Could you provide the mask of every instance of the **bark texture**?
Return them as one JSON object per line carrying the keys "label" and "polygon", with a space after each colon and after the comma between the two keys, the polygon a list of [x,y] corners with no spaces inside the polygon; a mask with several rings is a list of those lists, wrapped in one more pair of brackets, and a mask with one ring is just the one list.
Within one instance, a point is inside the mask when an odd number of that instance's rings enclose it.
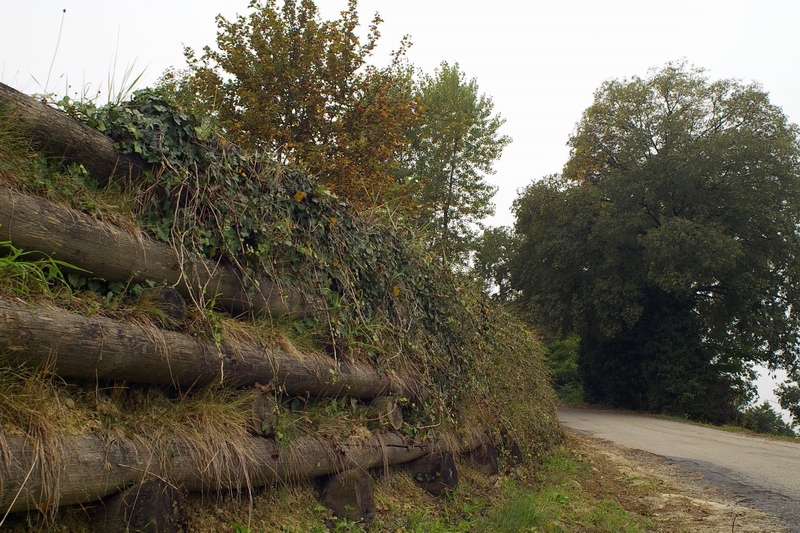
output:
{"label": "bark texture", "polygon": [[245,451],[239,460],[220,459],[218,455],[208,457],[198,453],[193,443],[183,440],[172,440],[159,454],[152,444],[138,437],[104,438],[94,435],[61,438],[54,444],[58,449],[44,448],[41,444],[22,437],[0,435],[0,509],[15,512],[27,510],[47,511],[50,507],[92,502],[155,476],[165,479],[177,487],[190,492],[248,489],[264,486],[277,481],[287,481],[331,475],[350,469],[365,470],[371,468],[402,463],[419,458],[432,450],[430,445],[416,445],[395,433],[374,434],[368,439],[359,437],[334,445],[315,437],[302,438],[287,445],[281,445],[273,440],[254,437],[243,443],[236,443]]}
{"label": "bark texture", "polygon": [[112,281],[128,281],[142,282],[147,279],[173,286],[187,299],[204,294],[209,299],[215,296],[216,303],[234,314],[249,312],[256,314],[309,314],[314,304],[297,291],[282,287],[265,278],[257,280],[257,289],[249,292],[242,280],[231,267],[205,260],[192,262],[168,245],[151,239],[141,232],[135,233],[69,208],[38,197],[24,194],[5,187],[0,187],[0,239],[10,241],[15,247],[28,251],[36,251],[89,271],[93,276]]}
{"label": "bark texture", "polygon": [[0,299],[0,350],[11,363],[32,366],[51,364],[53,372],[62,377],[171,385],[183,389],[216,382],[232,386],[274,382],[282,385],[288,394],[329,397],[344,396],[369,399],[390,393],[416,397],[413,381],[379,373],[370,367],[337,361],[325,356],[302,353],[290,347],[266,347],[252,343],[222,340],[219,345],[184,334],[98,316],[88,317],[55,308],[27,303],[14,299]]}
{"label": "bark texture", "polygon": [[153,169],[151,165],[136,155],[123,154],[117,150],[112,139],[97,130],[86,125],[63,112],[28,96],[0,82],[0,108],[4,108],[11,113],[22,132],[29,136],[35,148],[41,150],[50,155],[64,158],[68,161],[83,165],[98,183],[105,184],[111,178],[135,180],[145,171]]}

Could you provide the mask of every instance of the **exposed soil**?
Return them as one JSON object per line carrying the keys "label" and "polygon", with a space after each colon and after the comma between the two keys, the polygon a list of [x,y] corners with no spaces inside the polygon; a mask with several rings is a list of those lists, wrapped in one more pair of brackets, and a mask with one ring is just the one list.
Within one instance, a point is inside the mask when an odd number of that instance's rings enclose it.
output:
{"label": "exposed soil", "polygon": [[793,531],[779,520],[760,511],[743,505],[734,495],[725,492],[707,482],[703,476],[658,456],[643,451],[627,449],[598,438],[582,435],[569,431],[571,436],[590,458],[597,471],[584,489],[590,492],[607,492],[617,486],[618,493],[614,499],[630,513],[647,518],[650,524],[648,530],[662,532],[682,532],[787,533]]}

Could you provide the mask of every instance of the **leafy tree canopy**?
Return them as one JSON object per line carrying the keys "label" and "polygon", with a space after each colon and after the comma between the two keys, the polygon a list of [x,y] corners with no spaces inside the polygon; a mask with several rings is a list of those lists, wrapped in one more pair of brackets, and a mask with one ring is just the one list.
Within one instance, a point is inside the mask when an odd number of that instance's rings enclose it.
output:
{"label": "leafy tree canopy", "polygon": [[283,163],[303,168],[339,195],[362,207],[388,203],[424,232],[433,251],[447,264],[464,265],[475,246],[481,219],[493,213],[492,197],[496,189],[484,181],[510,139],[497,133],[504,120],[494,113],[491,98],[479,93],[476,79],[467,80],[457,65],[441,64],[434,75],[418,74],[403,58],[410,43],[404,37],[388,68],[377,68],[367,63],[379,39],[380,18],[376,13],[363,44],[358,37],[357,0],[350,0],[338,20],[321,20],[314,0],[252,0],[250,14],[231,21],[219,16],[216,48],[206,47],[200,57],[187,48],[188,71],[169,71],[161,80],[161,88],[197,114],[213,116],[227,138],[240,146],[270,151]]}
{"label": "leafy tree canopy", "polygon": [[679,411],[703,418],[725,419],[745,398],[751,362],[792,368],[798,349],[798,318],[793,306],[800,290],[800,242],[796,233],[800,217],[800,191],[798,130],[758,85],[727,80],[711,82],[702,70],[678,61],[650,73],[649,77],[607,81],[601,86],[570,139],[571,154],[562,174],[531,184],[515,202],[516,231],[521,241],[511,272],[522,303],[539,325],[552,332],[581,334],[580,363],[587,399],[642,409]]}
{"label": "leafy tree canopy", "polygon": [[363,45],[357,35],[358,21],[357,0],[350,0],[338,20],[322,21],[313,0],[284,0],[280,7],[275,0],[250,2],[250,14],[230,21],[219,15],[216,48],[206,47],[199,59],[193,50],[186,49],[189,73],[172,73],[165,78],[164,86],[181,96],[199,112],[212,113],[224,130],[227,137],[241,146],[271,151],[282,161],[303,167],[338,193],[361,204],[383,202],[398,195],[391,170],[397,165],[397,154],[407,144],[405,133],[416,119],[410,74],[401,59],[410,43],[403,39],[390,67],[379,69],[366,64],[379,39],[380,18],[376,13]]}
{"label": "leafy tree canopy", "polygon": [[431,247],[446,264],[464,264],[468,253],[474,250],[480,220],[494,213],[494,205],[490,202],[497,189],[485,181],[485,176],[493,174],[493,165],[511,141],[509,137],[500,135],[498,130],[505,121],[499,114],[493,114],[493,103],[490,97],[480,93],[475,78],[468,80],[457,64],[451,65],[444,61],[433,75],[424,75],[417,87],[420,121],[410,131],[410,149],[407,154],[406,170],[417,209],[412,219],[429,233]]}
{"label": "leafy tree canopy", "polygon": [[515,236],[512,229],[506,226],[486,228],[478,239],[473,261],[472,271],[476,278],[483,281],[485,290],[498,302],[508,302],[514,300],[515,292],[511,285],[511,279],[509,263],[515,247]]}

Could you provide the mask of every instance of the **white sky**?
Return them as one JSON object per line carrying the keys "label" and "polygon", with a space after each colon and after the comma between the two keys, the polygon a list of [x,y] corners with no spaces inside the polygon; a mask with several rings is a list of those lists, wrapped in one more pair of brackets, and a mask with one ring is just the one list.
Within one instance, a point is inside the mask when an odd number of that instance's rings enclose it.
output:
{"label": "white sky", "polygon": [[[759,82],[794,123],[800,120],[800,4],[795,0],[678,0],[667,2],[643,2],[639,0],[555,0],[543,1],[506,0],[361,0],[358,8],[365,26],[377,10],[385,21],[375,63],[383,65],[404,34],[410,34],[413,45],[408,56],[412,63],[430,73],[443,60],[458,62],[467,76],[477,78],[481,90],[493,98],[496,110],[508,120],[501,132],[514,138],[496,167],[497,173],[489,179],[501,188],[495,198],[498,214],[488,222],[496,226],[514,223],[509,210],[519,188],[542,176],[560,171],[569,154],[565,142],[599,86],[605,79],[647,75],[647,70],[684,57],[692,64],[706,69],[712,79],[729,78]],[[168,66],[183,67],[183,44],[197,49],[214,44],[216,33],[215,17],[219,12],[228,18],[247,13],[248,0],[139,0],[131,3],[108,0],[1,0],[0,5],[0,81],[28,93],[53,92],[59,94],[91,93],[107,88],[112,77],[119,89],[128,67],[137,75],[145,71],[140,87],[151,85]],[[324,18],[334,18],[346,5],[346,0],[316,0]]]}

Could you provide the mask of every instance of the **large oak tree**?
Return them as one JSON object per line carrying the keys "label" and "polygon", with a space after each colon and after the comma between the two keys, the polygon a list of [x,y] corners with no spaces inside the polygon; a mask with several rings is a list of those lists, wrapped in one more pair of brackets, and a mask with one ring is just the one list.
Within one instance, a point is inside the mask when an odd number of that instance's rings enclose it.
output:
{"label": "large oak tree", "polygon": [[515,286],[521,293],[520,300],[539,325],[553,332],[581,334],[579,362],[588,400],[639,409],[678,412],[699,418],[725,420],[745,401],[752,363],[791,369],[797,359],[799,315],[794,307],[800,295],[800,244],[797,233],[800,216],[800,179],[798,130],[758,85],[727,80],[711,82],[701,69],[673,62],[643,78],[607,81],[600,87],[569,141],[572,152],[562,174],[531,184],[516,201],[516,231],[522,242],[511,271]]}

